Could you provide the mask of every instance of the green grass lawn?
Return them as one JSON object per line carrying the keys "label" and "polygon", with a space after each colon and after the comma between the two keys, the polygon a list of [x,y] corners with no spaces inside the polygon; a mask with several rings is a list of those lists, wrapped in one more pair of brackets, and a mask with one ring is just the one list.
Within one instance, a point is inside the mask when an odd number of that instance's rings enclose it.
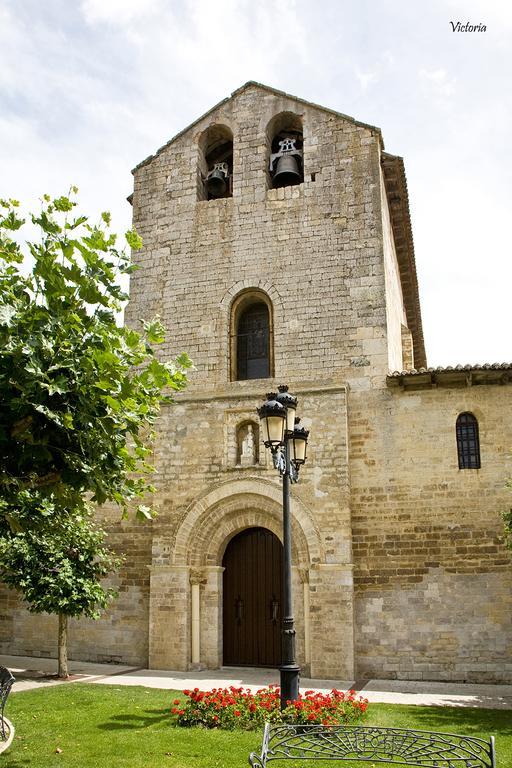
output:
{"label": "green grass lawn", "polygon": [[[259,732],[232,732],[172,727],[169,712],[173,699],[182,695],[176,692],[133,687],[73,683],[13,694],[9,697],[6,714],[15,725],[16,733],[14,742],[9,751],[0,756],[0,768],[46,768],[52,766],[91,768],[227,768],[246,765],[249,752],[258,749],[262,738]],[[369,707],[366,724],[445,731],[485,737],[492,733],[496,736],[498,768],[512,768],[512,711],[457,708],[381,705],[374,704]],[[369,764],[357,763],[360,768]]]}

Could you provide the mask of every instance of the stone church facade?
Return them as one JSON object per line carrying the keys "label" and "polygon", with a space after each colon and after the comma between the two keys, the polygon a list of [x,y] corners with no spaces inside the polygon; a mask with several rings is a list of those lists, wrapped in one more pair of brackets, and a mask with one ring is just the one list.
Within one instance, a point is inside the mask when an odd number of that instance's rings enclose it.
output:
{"label": "stone church facade", "polygon": [[[364,677],[512,682],[512,562],[502,540],[501,511],[511,505],[505,485],[512,442],[512,366],[506,364],[429,369],[426,361],[403,159],[385,152],[380,129],[264,86],[247,83],[134,169],[133,218],[144,243],[132,281],[127,323],[159,314],[169,330],[165,356],[187,351],[195,364],[188,389],[161,413],[155,450],[158,519],[147,525],[119,522],[114,511],[109,516],[113,539],[127,560],[116,582],[120,597],[100,622],[79,621],[71,627],[71,657],[95,660],[114,660],[159,669],[215,668],[227,663],[272,665],[272,633],[279,624],[280,594],[276,584],[281,533],[281,485],[261,439],[256,409],[266,394],[285,382],[298,398],[302,423],[311,430],[307,462],[292,490],[294,607],[299,664],[310,677],[350,680]],[[53,618],[31,616],[19,607],[13,593],[1,592],[0,651],[54,655]],[[276,175],[287,165],[293,183],[276,184]]]}

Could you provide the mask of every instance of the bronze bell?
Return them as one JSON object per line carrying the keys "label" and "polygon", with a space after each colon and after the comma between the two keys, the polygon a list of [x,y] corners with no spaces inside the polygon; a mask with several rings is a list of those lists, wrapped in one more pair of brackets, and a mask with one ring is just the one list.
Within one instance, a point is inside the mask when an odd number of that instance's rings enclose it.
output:
{"label": "bronze bell", "polygon": [[221,197],[227,192],[227,179],[228,173],[227,164],[218,162],[208,174],[207,179],[207,190],[210,196],[217,198]]}
{"label": "bronze bell", "polygon": [[283,154],[278,161],[275,173],[273,177],[273,187],[276,188],[302,183],[302,178],[297,160],[295,156],[291,154]]}

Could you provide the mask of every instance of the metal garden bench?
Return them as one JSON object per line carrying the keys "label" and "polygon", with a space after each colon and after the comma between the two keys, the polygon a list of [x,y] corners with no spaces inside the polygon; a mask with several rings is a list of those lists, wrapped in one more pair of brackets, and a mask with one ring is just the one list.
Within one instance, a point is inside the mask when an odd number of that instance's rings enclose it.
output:
{"label": "metal garden bench", "polygon": [[15,679],[11,673],[6,667],[0,666],[0,731],[1,739],[5,740],[6,738],[4,718],[4,710],[7,699],[12,686],[15,681]]}
{"label": "metal garden bench", "polygon": [[296,761],[297,766],[307,766],[309,761],[331,760],[336,761],[383,763],[402,766],[419,766],[423,768],[495,768],[494,737],[487,740],[453,734],[404,729],[366,726],[272,725],[267,723],[265,727],[261,753],[250,753],[249,764],[255,768],[263,768],[273,761]]}

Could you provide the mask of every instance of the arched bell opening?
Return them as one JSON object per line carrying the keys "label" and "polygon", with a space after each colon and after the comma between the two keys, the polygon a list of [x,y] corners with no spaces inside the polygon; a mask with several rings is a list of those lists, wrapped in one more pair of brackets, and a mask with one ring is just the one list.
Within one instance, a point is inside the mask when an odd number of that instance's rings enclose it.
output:
{"label": "arched bell opening", "polygon": [[212,125],[201,136],[199,142],[198,200],[208,200],[232,197],[233,153],[233,134],[229,127],[224,125]]}
{"label": "arched bell opening", "polygon": [[283,550],[282,543],[276,535],[264,527],[246,528],[231,538],[226,547],[222,561],[223,573],[223,665],[277,667],[281,660],[281,624],[283,597],[282,568]]}
{"label": "arched bell opening", "polygon": [[269,188],[277,188],[299,184],[304,181],[303,151],[303,129],[301,116],[290,112],[283,112],[273,117],[267,127],[268,159],[267,167]]}

